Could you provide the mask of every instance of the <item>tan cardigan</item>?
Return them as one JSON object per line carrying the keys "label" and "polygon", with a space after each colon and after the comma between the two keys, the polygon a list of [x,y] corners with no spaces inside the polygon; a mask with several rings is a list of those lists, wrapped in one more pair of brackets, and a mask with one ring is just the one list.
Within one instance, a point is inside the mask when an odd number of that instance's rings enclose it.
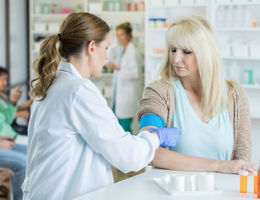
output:
{"label": "tan cardigan", "polygon": [[[251,124],[250,119],[249,108],[247,98],[243,90],[239,84],[229,81],[227,81],[228,88],[230,97],[229,98],[229,112],[230,118],[232,122],[234,134],[234,146],[232,154],[232,160],[241,159],[248,161],[252,160],[251,159]],[[145,88],[142,99],[140,100],[137,112],[139,122],[142,115],[146,113],[152,113],[162,117],[167,127],[169,127],[174,110],[174,87],[170,84],[163,80],[158,80],[153,82]]]}

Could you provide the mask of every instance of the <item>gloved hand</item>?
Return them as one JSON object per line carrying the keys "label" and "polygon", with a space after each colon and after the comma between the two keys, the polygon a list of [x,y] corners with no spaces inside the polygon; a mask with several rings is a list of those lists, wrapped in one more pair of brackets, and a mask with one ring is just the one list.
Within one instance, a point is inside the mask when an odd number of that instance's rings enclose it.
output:
{"label": "gloved hand", "polygon": [[176,146],[178,141],[181,134],[181,131],[179,129],[172,127],[174,128],[151,128],[147,130],[152,133],[153,132],[157,132],[158,136],[159,136],[160,146],[171,148],[172,148]]}

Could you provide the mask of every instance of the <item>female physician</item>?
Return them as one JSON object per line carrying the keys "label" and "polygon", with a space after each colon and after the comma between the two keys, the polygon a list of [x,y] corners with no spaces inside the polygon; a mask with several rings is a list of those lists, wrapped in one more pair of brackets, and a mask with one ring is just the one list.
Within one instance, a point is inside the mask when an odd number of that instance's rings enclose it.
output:
{"label": "female physician", "polygon": [[[149,132],[145,131],[133,136],[123,130],[96,86],[88,79],[92,77],[99,77],[107,57],[106,49],[109,44],[109,27],[103,20],[89,13],[73,13],[67,17],[60,28],[60,34],[51,36],[44,40],[40,49],[40,56],[35,62],[35,69],[38,77],[31,82],[32,90],[30,94],[36,98],[33,103],[29,126],[28,156],[25,180],[23,186],[24,200],[30,199],[45,200],[70,199],[113,183],[110,163],[125,172],[139,170],[148,164],[153,159],[155,151],[159,145],[168,146],[174,146],[179,135],[178,129],[159,129]],[[59,48],[57,52],[56,44],[59,40]],[[64,61],[60,62],[60,56]]]}
{"label": "female physician", "polygon": [[153,82],[145,90],[138,111],[139,118],[141,118],[141,128],[144,130],[153,127],[174,127],[178,128],[182,131],[182,135],[176,147],[170,150],[163,148],[158,149],[152,164],[156,167],[177,170],[202,171],[214,171],[226,173],[237,173],[241,170],[247,170],[252,174],[256,169],[254,165],[250,163],[251,155],[250,119],[247,99],[243,90],[239,84],[232,81],[225,80],[224,77],[221,56],[215,34],[210,25],[206,20],[200,17],[185,17],[177,20],[168,28],[166,41],[167,43],[167,51],[161,72],[161,79]]}
{"label": "female physician", "polygon": [[126,22],[121,24],[116,27],[116,34],[119,44],[119,46],[114,50],[113,55],[110,62],[106,64],[106,67],[114,69],[113,82],[113,89],[114,87],[113,96],[113,110],[118,119],[119,123],[125,129],[123,130],[131,132],[131,125],[133,118],[136,114],[136,106],[141,97],[142,91],[142,79],[143,75],[142,70],[142,61],[141,56],[138,52],[133,43],[131,42],[132,38],[132,28],[130,23]]}

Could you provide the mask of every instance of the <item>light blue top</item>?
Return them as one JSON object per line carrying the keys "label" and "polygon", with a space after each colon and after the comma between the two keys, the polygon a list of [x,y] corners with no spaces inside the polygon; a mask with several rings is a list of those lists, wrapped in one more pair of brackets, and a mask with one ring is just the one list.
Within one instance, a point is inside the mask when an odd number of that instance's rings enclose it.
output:
{"label": "light blue top", "polygon": [[171,127],[179,128],[182,132],[182,134],[177,145],[173,150],[180,153],[192,156],[196,156],[209,158],[221,160],[230,160],[232,155],[233,145],[233,130],[231,122],[228,111],[226,110],[221,111],[218,115],[214,116],[210,121],[206,123],[202,122],[193,109],[188,99],[185,91],[179,79],[174,83],[175,103],[175,108],[171,123]]}

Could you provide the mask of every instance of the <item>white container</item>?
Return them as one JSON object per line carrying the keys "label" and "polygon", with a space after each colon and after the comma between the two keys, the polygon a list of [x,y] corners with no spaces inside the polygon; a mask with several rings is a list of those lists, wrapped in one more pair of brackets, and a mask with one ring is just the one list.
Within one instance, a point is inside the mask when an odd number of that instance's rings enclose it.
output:
{"label": "white container", "polygon": [[163,0],[150,0],[150,5],[153,6],[162,6],[163,4]]}
{"label": "white container", "polygon": [[217,0],[217,3],[220,4],[229,3],[229,1],[225,0]]}
{"label": "white container", "polygon": [[176,174],[172,174],[174,175],[171,175],[170,183],[169,184],[169,188],[170,192],[184,192],[185,190],[185,176]]}
{"label": "white container", "polygon": [[249,53],[250,57],[255,58],[260,58],[260,42],[251,42],[249,45]]}
{"label": "white container", "polygon": [[149,21],[149,27],[150,29],[154,29],[156,26],[155,22],[156,24],[156,19],[154,18],[150,18]]}
{"label": "white container", "polygon": [[248,0],[232,0],[232,3],[237,4],[249,3],[248,2]]}
{"label": "white container", "polygon": [[93,2],[89,3],[89,11],[92,12],[101,12],[102,10],[103,4],[100,2]]}
{"label": "white container", "polygon": [[177,0],[165,0],[165,6],[174,6],[179,4],[179,1]]}
{"label": "white container", "polygon": [[221,47],[221,53],[223,57],[230,57],[231,55],[231,46],[228,44],[224,45]]}
{"label": "white container", "polygon": [[48,23],[48,32],[53,33],[58,33],[60,25],[59,23],[53,23],[55,22],[51,23]]}
{"label": "white container", "polygon": [[245,57],[245,58],[249,56],[248,44],[244,42],[240,41],[236,41],[232,43],[232,56],[237,57]]}
{"label": "white container", "polygon": [[193,2],[197,5],[206,5],[206,1],[204,0],[193,0],[196,2]]}
{"label": "white container", "polygon": [[194,0],[180,0],[180,4],[183,5],[193,5],[194,4]]}
{"label": "white container", "polygon": [[242,7],[244,8],[242,15],[243,13],[243,26],[246,27],[252,27],[253,17],[252,19],[252,14],[250,10],[247,6]]}
{"label": "white container", "polygon": [[165,18],[158,18],[155,22],[155,27],[161,29],[165,28],[165,24],[166,20]]}
{"label": "white container", "polygon": [[47,32],[47,24],[42,22],[37,22],[35,23],[34,24],[34,31],[37,32]]}
{"label": "white container", "polygon": [[214,174],[206,173],[199,173],[201,174],[196,174],[191,176],[191,187],[192,191],[214,191],[215,189],[215,183]]}

